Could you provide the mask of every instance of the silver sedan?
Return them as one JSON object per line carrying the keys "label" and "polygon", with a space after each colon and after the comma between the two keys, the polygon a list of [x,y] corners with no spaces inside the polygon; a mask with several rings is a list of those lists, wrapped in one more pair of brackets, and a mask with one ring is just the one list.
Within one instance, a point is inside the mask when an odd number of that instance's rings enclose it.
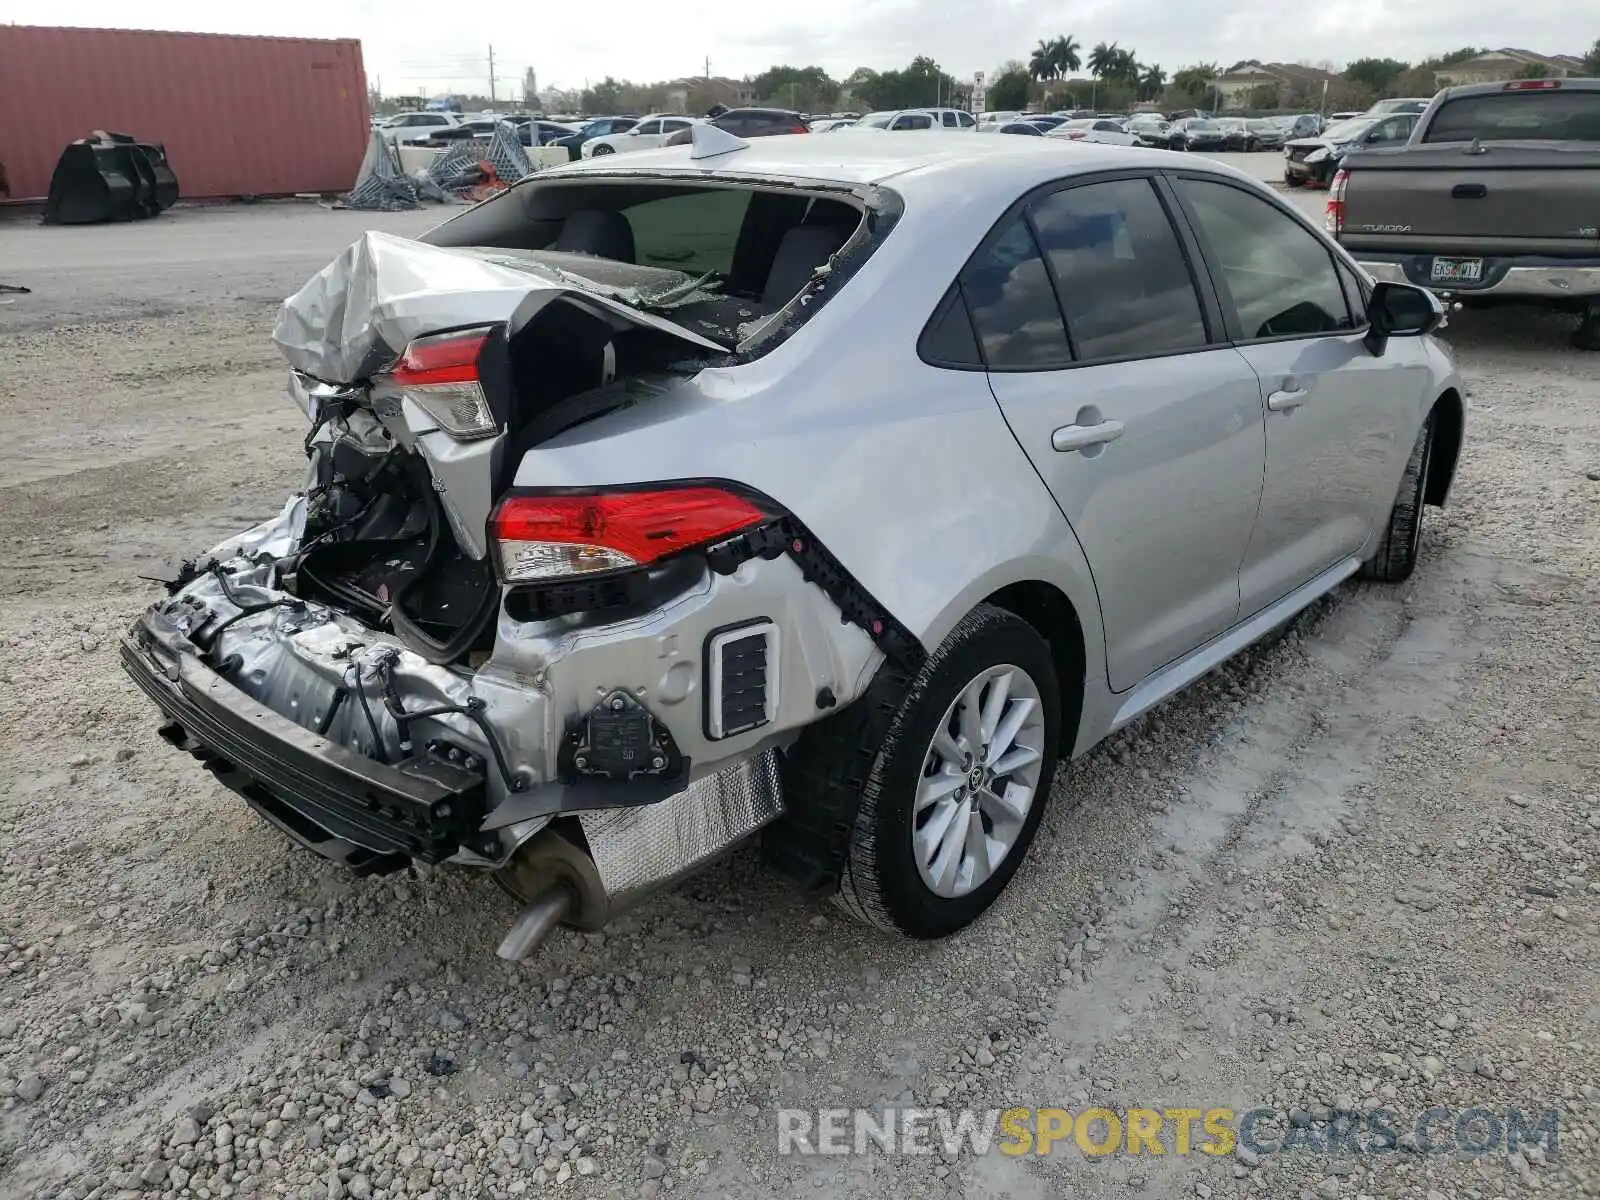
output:
{"label": "silver sedan", "polygon": [[928,132],[742,140],[701,124],[688,145],[539,172],[414,241],[370,232],[285,303],[275,334],[310,422],[308,486],[277,517],[184,566],[123,647],[126,667],[165,714],[166,733],[306,849],[369,872],[416,860],[497,872],[528,904],[501,953],[523,956],[560,920],[593,927],[745,838],[760,836],[770,866],[874,925],[922,939],[955,933],[991,905],[1024,859],[1058,776],[1072,760],[1350,579],[1403,581],[1421,554],[1425,507],[1446,502],[1464,433],[1463,385],[1435,332],[1444,310],[1424,289],[1373,280],[1319,229],[1259,182],[1215,161],[1135,148]]}

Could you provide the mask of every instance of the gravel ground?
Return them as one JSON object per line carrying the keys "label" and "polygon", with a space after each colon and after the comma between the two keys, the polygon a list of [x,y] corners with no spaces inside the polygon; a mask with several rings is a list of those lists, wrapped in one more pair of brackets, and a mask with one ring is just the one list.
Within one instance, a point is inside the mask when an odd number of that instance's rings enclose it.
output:
{"label": "gravel ground", "polygon": [[[2,279],[36,291],[0,308],[0,951],[0,1196],[739,1196],[1439,1198],[1600,1195],[1600,977],[1594,967],[1600,906],[1600,622],[1600,360],[1565,348],[1570,322],[1533,313],[1459,314],[1448,329],[1472,392],[1469,436],[1452,507],[1429,518],[1420,569],[1406,586],[1345,586],[1287,630],[1063,771],[1030,860],[989,918],[958,938],[932,945],[887,941],[793,895],[744,853],[593,936],[561,931],[532,962],[508,966],[492,955],[513,908],[488,880],[446,870],[355,880],[294,848],[154,734],[154,713],[116,666],[115,637],[153,594],[138,575],[148,560],[200,548],[273,509],[298,478],[300,425],[267,337],[273,304],[367,224],[412,233],[427,217],[366,218],[296,206],[177,211],[147,225],[76,230],[0,224]],[[775,1109],[889,1104],[1274,1108],[1281,1124],[1319,1135],[1341,1112],[1559,1108],[1560,1150],[1459,1154],[1083,1155],[779,1156]]]}

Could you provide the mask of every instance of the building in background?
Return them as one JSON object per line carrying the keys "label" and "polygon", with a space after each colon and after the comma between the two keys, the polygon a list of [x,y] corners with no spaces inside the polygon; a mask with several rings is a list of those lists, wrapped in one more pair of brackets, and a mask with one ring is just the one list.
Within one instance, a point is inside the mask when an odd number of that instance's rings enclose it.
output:
{"label": "building in background", "polygon": [[1434,75],[1440,87],[1506,81],[1531,75],[1535,72],[1545,77],[1560,78],[1584,74],[1584,63],[1581,58],[1569,55],[1540,55],[1529,51],[1504,47],[1437,70]]}
{"label": "building in background", "polygon": [[1325,88],[1333,105],[1338,106],[1343,102],[1335,95],[1348,90],[1348,84],[1340,77],[1320,68],[1290,63],[1262,63],[1256,60],[1246,60],[1235,64],[1213,80],[1218,110],[1289,107],[1315,109],[1321,104]]}
{"label": "building in background", "polygon": [[353,186],[371,130],[360,41],[238,36],[131,30],[0,25],[0,112],[6,115],[0,151],[13,200],[43,199],[64,146],[101,129],[163,144],[185,199],[342,192]]}
{"label": "building in background", "polygon": [[699,76],[675,79],[666,86],[666,110],[698,116],[718,103],[728,109],[754,104],[757,98],[747,81],[718,77]]}

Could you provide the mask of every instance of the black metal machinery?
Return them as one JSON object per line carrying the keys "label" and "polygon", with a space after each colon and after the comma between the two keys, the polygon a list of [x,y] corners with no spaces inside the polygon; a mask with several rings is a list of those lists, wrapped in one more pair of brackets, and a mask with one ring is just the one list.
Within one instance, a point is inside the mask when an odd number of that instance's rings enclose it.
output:
{"label": "black metal machinery", "polygon": [[74,141],[65,148],[53,173],[44,215],[46,224],[82,224],[153,217],[173,205],[180,187],[161,144],[141,142],[129,135],[96,131],[91,137]]}

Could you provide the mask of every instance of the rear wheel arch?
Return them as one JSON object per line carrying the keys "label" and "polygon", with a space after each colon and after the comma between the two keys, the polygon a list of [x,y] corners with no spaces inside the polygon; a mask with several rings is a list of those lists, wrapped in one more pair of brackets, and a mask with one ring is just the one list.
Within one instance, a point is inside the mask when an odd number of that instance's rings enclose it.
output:
{"label": "rear wheel arch", "polygon": [[1083,627],[1076,609],[1065,593],[1047,581],[1030,580],[1010,584],[987,596],[984,603],[1006,610],[1031,625],[1050,645],[1060,692],[1062,743],[1068,756],[1078,737],[1087,682],[1086,648]]}
{"label": "rear wheel arch", "polygon": [[1455,472],[1464,434],[1464,404],[1460,395],[1453,389],[1447,389],[1437,400],[1433,409],[1433,447],[1424,494],[1425,504],[1442,507],[1446,502]]}

